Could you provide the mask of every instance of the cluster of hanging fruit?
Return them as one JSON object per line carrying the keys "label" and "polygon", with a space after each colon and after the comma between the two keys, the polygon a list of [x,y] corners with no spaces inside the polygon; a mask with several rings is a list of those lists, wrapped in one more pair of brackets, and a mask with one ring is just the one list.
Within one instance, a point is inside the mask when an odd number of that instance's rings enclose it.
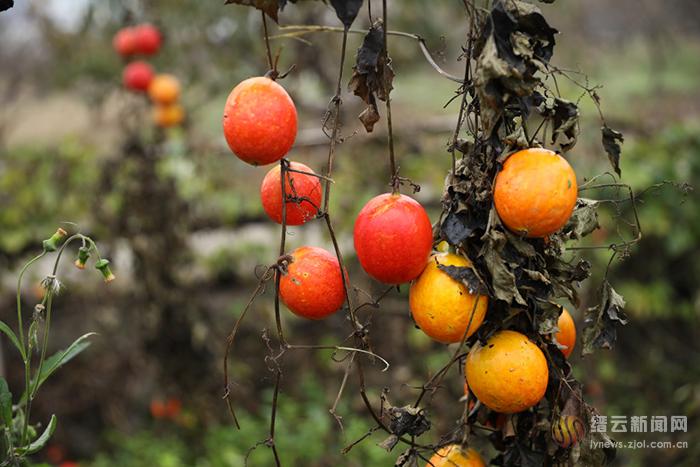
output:
{"label": "cluster of hanging fruit", "polygon": [[126,65],[122,74],[122,80],[125,88],[136,93],[147,93],[153,105],[152,116],[154,122],[158,127],[167,128],[181,125],[185,117],[185,111],[179,102],[180,94],[180,84],[176,77],[170,74],[156,74],[152,65],[143,59],[134,59],[139,56],[144,57],[153,56],[159,52],[162,42],[161,32],[153,25],[147,24],[121,28],[113,37],[113,46],[116,52],[126,60],[130,60]]}
{"label": "cluster of hanging fruit", "polygon": [[[379,282],[395,285],[409,283],[409,309],[416,324],[428,337],[445,344],[463,342],[479,328],[487,314],[489,298],[478,291],[471,290],[447,272],[449,268],[472,268],[471,261],[443,242],[434,248],[433,229],[427,213],[420,203],[408,196],[395,192],[380,194],[368,201],[358,214],[354,227],[354,245],[359,262],[366,273]],[[514,233],[529,238],[545,238],[562,228],[571,216],[577,200],[577,186],[575,172],[563,157],[547,149],[529,148],[512,154],[505,162],[495,181],[493,193],[494,206],[503,224]],[[503,416],[523,411],[537,404],[544,396],[549,378],[547,361],[541,349],[523,334],[512,330],[502,330],[490,337],[485,345],[473,344],[465,365],[465,393],[471,392],[485,406]],[[282,86],[269,77],[254,77],[239,83],[228,96],[223,115],[223,130],[230,149],[240,160],[253,165],[268,165],[279,161],[289,153],[297,135],[297,113],[293,101]],[[291,252],[287,270],[280,280],[280,299],[294,314],[309,319],[322,319],[338,311],[345,301],[344,274],[335,255],[319,247],[303,246]],[[261,202],[266,213],[274,222],[301,225],[322,215],[322,182],[311,167],[292,161],[273,167],[265,176],[260,189]],[[559,332],[555,337],[567,358],[573,349],[577,335],[571,315],[564,309],[559,320]],[[475,459],[473,465],[483,465],[476,452],[455,446],[442,451],[432,464],[442,465],[437,461],[466,458]],[[569,444],[582,436],[575,430],[576,438],[567,438]]]}

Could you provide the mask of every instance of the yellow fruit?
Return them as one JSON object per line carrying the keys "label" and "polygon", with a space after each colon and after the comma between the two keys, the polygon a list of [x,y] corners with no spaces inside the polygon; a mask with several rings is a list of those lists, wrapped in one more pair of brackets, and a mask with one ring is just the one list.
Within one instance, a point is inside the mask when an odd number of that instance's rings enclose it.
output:
{"label": "yellow fruit", "polygon": [[520,412],[537,404],[545,394],[548,381],[548,368],[546,359],[541,350],[524,335],[515,331],[505,330],[494,334],[483,347],[478,343],[472,348],[466,360],[465,371],[469,387],[479,400],[488,407],[497,412],[509,414]]}
{"label": "yellow fruit", "polygon": [[485,467],[485,464],[477,451],[471,448],[465,449],[456,444],[453,444],[440,449],[430,458],[430,462],[426,464],[426,467]]}
{"label": "yellow fruit", "polygon": [[517,152],[506,159],[501,172],[497,175],[494,188],[494,204],[501,221],[512,231],[530,237],[544,237],[557,231],[563,227],[571,216],[577,200],[577,183],[574,171],[565,159],[552,151],[540,148],[531,148]]}
{"label": "yellow fruit", "polygon": [[564,308],[558,320],[558,326],[559,330],[555,335],[557,342],[562,345],[566,346],[566,348],[560,349],[564,356],[568,358],[574,349],[576,340],[576,331],[573,319],[569,312]]}
{"label": "yellow fruit", "polygon": [[465,285],[453,279],[445,272],[438,268],[438,263],[447,266],[471,267],[470,261],[464,257],[449,253],[437,253],[430,258],[427,265],[421,274],[411,286],[409,292],[409,305],[413,318],[422,331],[432,338],[443,343],[449,343],[460,342],[469,326],[467,337],[473,334],[481,324],[487,311],[488,303],[488,297],[471,294]]}
{"label": "yellow fruit", "polygon": [[180,84],[178,80],[175,76],[167,74],[159,74],[154,77],[149,84],[148,91],[149,96],[154,103],[162,105],[173,104],[179,99],[180,91]]}
{"label": "yellow fruit", "polygon": [[185,115],[184,109],[178,104],[170,104],[168,105],[159,105],[154,108],[153,115],[153,120],[159,127],[166,128],[172,127],[181,124],[184,119]]}

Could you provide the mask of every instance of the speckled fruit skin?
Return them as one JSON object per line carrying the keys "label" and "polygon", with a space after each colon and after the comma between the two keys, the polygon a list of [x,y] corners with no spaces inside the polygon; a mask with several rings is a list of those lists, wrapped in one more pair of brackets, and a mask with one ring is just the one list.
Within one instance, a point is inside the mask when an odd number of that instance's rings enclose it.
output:
{"label": "speckled fruit skin", "polygon": [[577,198],[577,183],[574,171],[565,159],[552,151],[540,148],[532,148],[516,152],[507,159],[496,178],[494,193],[494,204],[501,220],[511,231],[533,238],[544,237],[557,231],[564,226],[572,214]]}
{"label": "speckled fruit skin", "polygon": [[287,273],[280,278],[280,297],[286,306],[296,315],[313,320],[323,319],[340,309],[345,299],[344,287],[339,264],[336,256],[321,248],[305,246],[297,249],[291,253],[293,260],[288,267]]}
{"label": "speckled fruit skin", "polygon": [[[302,202],[286,201],[286,224],[295,226],[301,225],[315,217],[321,204],[322,193],[320,181],[317,177],[293,172],[287,172],[285,182],[285,195],[302,199]],[[261,185],[260,192],[262,206],[269,217],[276,223],[282,224],[282,195],[280,169],[279,165],[274,167],[266,174]],[[290,167],[295,170],[314,173],[312,169],[304,164],[297,162],[290,162]]]}
{"label": "speckled fruit skin", "polygon": [[137,92],[145,92],[153,80],[154,74],[152,67],[148,63],[141,61],[135,61],[128,64],[123,71],[123,85],[128,89]]}
{"label": "speckled fruit skin", "polygon": [[165,128],[173,127],[179,125],[183,122],[185,115],[183,107],[177,104],[164,105],[166,106],[157,105],[153,111],[153,119],[155,124],[160,127]]}
{"label": "speckled fruit skin", "polygon": [[558,320],[558,326],[559,330],[555,335],[556,339],[559,344],[567,346],[566,348],[560,349],[564,356],[568,358],[574,350],[576,341],[576,330],[574,321],[569,312],[564,308]]}
{"label": "speckled fruit skin", "polygon": [[485,467],[485,464],[477,451],[471,448],[465,449],[456,444],[453,444],[439,449],[430,459],[430,460],[426,465],[426,467]]}
{"label": "speckled fruit skin", "polygon": [[266,165],[277,161],[286,155],[294,143],[297,133],[297,113],[294,103],[284,88],[274,81],[265,77],[254,77],[240,83],[230,92],[225,105],[223,119],[223,129],[226,140],[231,150],[238,158],[252,165]]}
{"label": "speckled fruit skin", "polygon": [[180,94],[180,86],[179,81],[175,76],[168,74],[158,74],[153,79],[148,88],[148,95],[155,104],[164,105],[172,104],[178,101]]}
{"label": "speckled fruit skin", "polygon": [[560,417],[552,423],[552,439],[563,448],[567,448],[579,442],[585,435],[585,425],[581,419],[572,415],[569,415]]}
{"label": "speckled fruit skin", "polygon": [[467,337],[473,334],[482,323],[488,307],[488,298],[470,293],[466,286],[454,280],[446,273],[438,268],[438,264],[446,266],[471,267],[470,261],[464,257],[449,253],[439,253],[434,255],[428,260],[427,265],[418,278],[414,281],[409,290],[409,307],[414,320],[421,330],[434,339],[442,343],[453,343],[461,341],[469,325]]}
{"label": "speckled fruit skin", "polygon": [[469,387],[481,402],[489,408],[497,412],[508,414],[520,412],[537,404],[545,394],[549,376],[546,358],[540,349],[524,335],[515,331],[505,330],[493,335],[483,347],[478,342],[469,353],[465,366],[465,372]]}
{"label": "speckled fruit skin", "polygon": [[135,44],[135,52],[144,55],[153,55],[159,51],[161,44],[161,35],[158,28],[150,24],[143,24],[134,28]]}
{"label": "speckled fruit skin", "polygon": [[389,284],[400,284],[416,279],[426,266],[432,243],[432,227],[426,211],[418,202],[405,195],[386,193],[371,199],[359,213],[354,226],[354,244],[360,264],[369,275],[378,281]]}
{"label": "speckled fruit skin", "polygon": [[127,57],[136,53],[136,44],[137,42],[134,28],[127,27],[119,30],[115,35],[112,42],[113,47],[116,52],[123,57]]}

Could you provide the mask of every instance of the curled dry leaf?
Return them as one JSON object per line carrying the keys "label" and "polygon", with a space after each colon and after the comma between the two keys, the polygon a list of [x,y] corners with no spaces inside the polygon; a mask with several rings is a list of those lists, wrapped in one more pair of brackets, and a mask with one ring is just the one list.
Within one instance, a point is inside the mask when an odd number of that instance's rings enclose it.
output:
{"label": "curled dry leaf", "polygon": [[583,332],[583,355],[587,355],[592,353],[598,348],[613,349],[617,337],[617,327],[627,324],[627,317],[624,312],[625,302],[622,296],[613,289],[609,282],[605,281],[602,287],[600,304],[596,307],[587,310],[585,316],[585,326]]}
{"label": "curled dry leaf", "polygon": [[375,123],[380,119],[377,107],[377,98],[385,102],[393,88],[394,73],[391,64],[391,59],[386,56],[383,40],[383,24],[379,19],[372,26],[364,38],[362,46],[358,49],[356,63],[353,69],[353,74],[348,85],[349,90],[362,99],[369,106],[361,113],[360,118],[367,131],[371,132]]}
{"label": "curled dry leaf", "polygon": [[450,276],[455,281],[463,283],[467,288],[471,294],[482,294],[486,292],[486,289],[474,271],[471,267],[449,266],[438,264],[438,268]]}
{"label": "curled dry leaf", "polygon": [[602,143],[612,166],[618,176],[621,176],[621,170],[619,166],[621,151],[621,145],[624,141],[623,134],[610,128],[606,125],[604,125],[601,130],[602,134]]}

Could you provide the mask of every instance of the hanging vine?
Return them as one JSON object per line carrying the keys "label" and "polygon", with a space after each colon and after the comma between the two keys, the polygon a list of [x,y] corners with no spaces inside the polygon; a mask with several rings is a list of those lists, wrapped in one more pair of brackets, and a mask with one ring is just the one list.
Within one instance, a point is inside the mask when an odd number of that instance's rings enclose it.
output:
{"label": "hanging vine", "polygon": [[[322,124],[329,141],[324,175],[291,169],[288,159],[280,159],[282,219],[278,260],[266,269],[228,337],[224,363],[224,396],[237,427],[229,364],[236,336],[255,299],[274,281],[276,336],[263,332],[267,364],[275,379],[268,439],[260,442],[271,449],[278,467],[284,462],[275,444],[275,425],[286,352],[332,349],[345,369],[331,412],[342,430],[342,420],[336,411],[351,377],[356,376],[360,395],[372,424],[366,434],[343,449],[343,455],[377,431],[384,431],[388,437],[380,446],[390,451],[400,449],[395,466],[431,465],[448,454],[443,448],[455,444],[467,448],[474,437],[487,437],[498,453],[492,465],[536,466],[572,463],[579,465],[602,465],[614,459],[614,449],[593,449],[591,441],[609,441],[605,433],[585,433],[595,409],[587,404],[556,337],[563,300],[579,306],[578,286],[590,276],[590,263],[577,255],[581,249],[605,248],[611,251],[610,263],[642,238],[634,191],[619,180],[622,134],[610,127],[601,112],[599,95],[583,74],[552,66],[557,33],[534,4],[519,0],[463,1],[465,37],[460,58],[464,63],[464,76],[453,76],[437,65],[421,35],[388,29],[389,17],[386,0],[381,1],[381,19],[371,1],[367,5],[371,26],[368,31],[351,28],[364,3],[360,1],[329,1],[342,25],[285,25],[271,37],[265,15],[276,21],[287,1],[265,0],[227,0],[231,3],[252,6],[262,11],[269,78],[279,78],[269,39],[324,33],[342,33],[337,83]],[[391,106],[394,73],[389,52],[389,39],[416,41],[427,62],[442,77],[459,83],[452,101],[459,104],[458,119],[446,149],[452,161],[442,197],[442,214],[435,225],[434,246],[444,241],[455,254],[468,260],[471,266],[437,265],[439,269],[473,293],[489,297],[485,321],[472,336],[466,331],[443,367],[422,385],[414,402],[399,407],[391,404],[386,389],[375,402],[367,394],[365,361],[382,362],[387,371],[390,364],[372,350],[371,314],[363,322],[357,312],[365,307],[376,307],[395,287],[363,302],[366,293],[354,288],[348,274],[341,274],[346,297],[344,307],[351,328],[345,341],[333,346],[291,344],[286,340],[280,316],[280,283],[292,260],[286,249],[287,204],[305,201],[286,194],[289,172],[319,177],[323,184],[324,198],[316,216],[324,222],[342,272],[346,270],[329,209],[335,160],[340,142],[340,110],[348,34],[365,34],[347,88],[366,104],[358,118],[368,133],[382,120],[379,100],[385,104],[389,185],[396,195],[405,184],[417,190],[415,182],[400,176],[400,164],[394,149]],[[608,155],[613,171],[584,181],[578,188],[578,196],[600,189],[617,189],[628,197],[600,200],[579,197],[567,222],[553,233],[534,237],[505,226],[494,205],[494,185],[508,158],[522,149],[545,148],[565,156],[576,144],[579,133],[579,104],[563,97],[557,80],[568,80],[596,105],[601,121],[602,150]],[[418,441],[431,427],[428,408],[439,394],[443,378],[451,371],[461,371],[468,354],[505,329],[520,332],[544,354],[549,374],[544,396],[533,408],[510,414],[497,414],[467,389],[459,422],[435,444]],[[618,326],[626,324],[624,301],[608,281],[607,274],[599,288],[599,304],[586,310],[582,342],[583,355],[614,346]],[[598,208],[604,203],[631,203],[634,218],[626,232],[620,228],[620,242],[593,247],[576,244],[599,227]],[[479,298],[469,316],[467,329],[471,329]],[[610,183],[597,183],[605,175]]]}

